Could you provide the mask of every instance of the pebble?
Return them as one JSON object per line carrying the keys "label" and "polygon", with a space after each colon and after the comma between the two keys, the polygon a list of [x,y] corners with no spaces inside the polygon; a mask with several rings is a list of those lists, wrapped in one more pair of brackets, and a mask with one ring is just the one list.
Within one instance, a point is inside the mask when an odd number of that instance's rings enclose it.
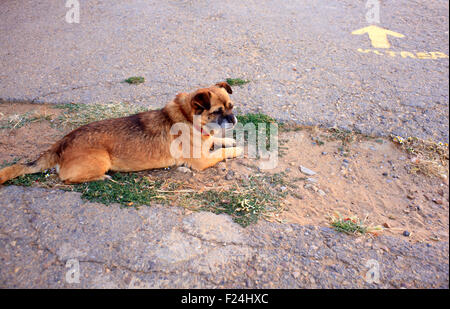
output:
{"label": "pebble", "polygon": [[348,164],[351,162],[349,160],[345,159],[343,159],[343,162]]}
{"label": "pebble", "polygon": [[388,173],[387,172],[383,172],[382,175],[384,176],[388,176]]}
{"label": "pebble", "polygon": [[410,232],[408,231],[404,231],[403,234],[403,236],[408,237],[410,236]]}
{"label": "pebble", "polygon": [[327,194],[322,190],[320,189],[317,191],[319,195],[324,196]]}
{"label": "pebble", "polygon": [[439,205],[442,205],[443,203],[442,199],[432,199],[433,202]]}
{"label": "pebble", "polygon": [[322,155],[327,155],[329,153],[325,152],[322,152]]}
{"label": "pebble", "polygon": [[299,168],[302,173],[308,176],[313,176],[317,174],[316,172],[303,166],[300,166]]}

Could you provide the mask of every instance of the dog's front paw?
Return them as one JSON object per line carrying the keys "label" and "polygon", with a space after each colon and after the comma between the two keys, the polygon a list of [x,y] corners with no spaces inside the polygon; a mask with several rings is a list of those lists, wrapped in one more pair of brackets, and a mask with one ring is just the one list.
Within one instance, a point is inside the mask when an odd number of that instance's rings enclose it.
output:
{"label": "dog's front paw", "polygon": [[225,138],[224,137],[223,142],[224,147],[229,148],[227,147],[232,147],[236,146],[236,140],[232,138]]}
{"label": "dog's front paw", "polygon": [[232,138],[219,138],[214,140],[214,146],[220,148],[228,148],[236,146],[236,140]]}
{"label": "dog's front paw", "polygon": [[233,156],[231,157],[237,157],[241,156],[244,152],[244,148],[240,147],[236,147],[232,148],[233,150]]}

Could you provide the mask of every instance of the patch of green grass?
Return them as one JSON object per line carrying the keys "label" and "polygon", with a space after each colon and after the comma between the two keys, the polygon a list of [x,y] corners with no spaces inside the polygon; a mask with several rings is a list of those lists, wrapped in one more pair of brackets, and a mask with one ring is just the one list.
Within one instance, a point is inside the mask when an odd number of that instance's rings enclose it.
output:
{"label": "patch of green grass", "polygon": [[133,206],[150,205],[151,202],[155,200],[164,199],[158,192],[158,190],[161,186],[162,182],[158,181],[150,181],[147,177],[143,177],[133,173],[116,173],[111,176],[113,180],[97,181],[84,183],[71,186],[69,190],[82,193],[82,198],[94,202],[98,202],[107,205],[114,203],[118,203],[127,206]]}
{"label": "patch of green grass", "polygon": [[48,175],[49,174],[43,173],[37,173],[35,174],[29,174],[17,177],[6,182],[5,185],[12,185],[28,187],[35,185],[41,184],[46,182]]}
{"label": "patch of green grass", "polygon": [[376,234],[384,229],[380,226],[370,227],[365,225],[364,222],[355,216],[349,217],[342,217],[339,213],[335,213],[338,215],[330,217],[330,224],[336,231],[341,232],[348,234],[355,235],[360,235],[368,233]]}
{"label": "patch of green grass", "polygon": [[128,77],[130,78],[124,80],[124,82],[135,85],[140,84],[145,82],[145,78],[141,76],[136,76],[132,77]]}
{"label": "patch of green grass", "polygon": [[[257,130],[261,127],[265,127],[265,133],[266,139],[265,143],[266,145],[266,149],[269,150],[270,146],[271,135],[270,124],[275,123],[278,127],[279,123],[276,120],[269,116],[261,113],[250,113],[246,114],[242,114],[236,116],[238,123],[244,126],[250,123],[253,124],[255,129]],[[244,138],[247,142],[249,136],[248,131],[244,131]],[[256,146],[258,147],[259,143],[258,142],[258,133],[256,133]],[[236,139],[236,131],[234,136]]]}
{"label": "patch of green grass", "polygon": [[250,82],[249,80],[245,80],[238,78],[227,78],[226,81],[230,86],[241,86]]}
{"label": "patch of green grass", "polygon": [[[165,182],[161,179],[153,180],[146,176],[136,173],[114,173],[111,180],[97,181],[71,185],[65,185],[60,182],[56,175],[47,172],[26,175],[18,177],[4,184],[31,187],[58,188],[67,191],[79,192],[84,200],[101,203],[107,205],[118,203],[126,207],[138,207],[144,205],[150,205],[154,202],[170,205],[181,205],[189,208],[195,205],[195,209],[210,211],[216,213],[226,213],[232,216],[233,220],[244,227],[256,222],[260,217],[268,217],[281,209],[283,200],[290,191],[287,187],[296,188],[285,177],[285,173],[273,174],[258,174],[251,176],[247,179],[236,179],[235,184],[226,189],[212,189],[201,192],[196,190],[188,189],[181,184],[173,181]],[[280,186],[286,186],[282,191]]]}
{"label": "patch of green grass", "polygon": [[261,113],[247,113],[249,114],[239,115],[235,116],[238,120],[238,122],[244,125],[248,123],[253,123],[256,128],[258,124],[261,123],[265,124],[276,123],[276,120],[269,116]]}
{"label": "patch of green grass", "polygon": [[283,176],[278,175],[272,176],[263,175],[265,176],[252,176],[246,181],[242,181],[237,185],[227,190],[222,191],[212,190],[194,194],[192,200],[201,205],[201,209],[211,211],[218,214],[223,213],[231,215],[233,220],[244,227],[256,222],[261,216],[266,216],[275,211],[281,209],[281,202],[288,192],[279,192],[277,188],[279,184],[284,182]]}
{"label": "patch of green grass", "polygon": [[365,234],[367,231],[366,227],[365,227],[360,223],[350,220],[352,219],[347,218],[345,219],[340,219],[335,221],[331,223],[331,225],[335,230],[339,232],[343,232],[349,234]]}

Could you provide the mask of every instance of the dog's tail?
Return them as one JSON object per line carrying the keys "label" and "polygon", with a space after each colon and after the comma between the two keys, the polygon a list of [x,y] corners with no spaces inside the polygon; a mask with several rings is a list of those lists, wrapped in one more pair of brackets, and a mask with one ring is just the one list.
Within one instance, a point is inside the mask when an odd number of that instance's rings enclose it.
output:
{"label": "dog's tail", "polygon": [[38,159],[30,163],[22,164],[21,163],[12,165],[0,170],[0,185],[4,183],[9,180],[22,175],[35,173],[54,167],[58,162],[59,157],[56,152],[52,148],[42,154]]}

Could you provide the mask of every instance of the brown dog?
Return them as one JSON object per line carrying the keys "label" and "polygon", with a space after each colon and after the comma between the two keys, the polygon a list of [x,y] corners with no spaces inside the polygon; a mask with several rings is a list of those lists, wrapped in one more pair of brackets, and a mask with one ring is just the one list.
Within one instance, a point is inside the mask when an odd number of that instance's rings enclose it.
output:
{"label": "brown dog", "polygon": [[[192,93],[182,93],[160,110],[149,111],[126,117],[95,122],[83,126],[73,131],[54,144],[51,148],[42,154],[36,161],[26,164],[16,164],[5,168],[0,171],[0,184],[21,175],[39,172],[51,168],[56,167],[61,180],[68,184],[107,179],[107,170],[128,172],[167,167],[184,164],[196,170],[202,170],[212,166],[226,158],[232,158],[240,155],[244,150],[239,147],[234,147],[235,140],[230,138],[220,138],[216,137],[206,129],[208,124],[215,124],[224,128],[232,126],[238,121],[232,112],[233,105],[229,97],[232,92],[231,88],[226,82],[221,82],[212,87],[200,89]],[[179,148],[189,145],[190,153],[194,153],[198,147],[202,148],[200,157],[173,157],[171,149],[172,143],[175,139],[179,141]],[[171,133],[172,126],[178,123],[186,124],[191,132],[187,136],[177,133]],[[194,134],[201,135],[200,144],[192,142]],[[214,144],[229,147],[209,151]],[[195,123],[193,118],[197,115],[200,120],[199,124]]]}

